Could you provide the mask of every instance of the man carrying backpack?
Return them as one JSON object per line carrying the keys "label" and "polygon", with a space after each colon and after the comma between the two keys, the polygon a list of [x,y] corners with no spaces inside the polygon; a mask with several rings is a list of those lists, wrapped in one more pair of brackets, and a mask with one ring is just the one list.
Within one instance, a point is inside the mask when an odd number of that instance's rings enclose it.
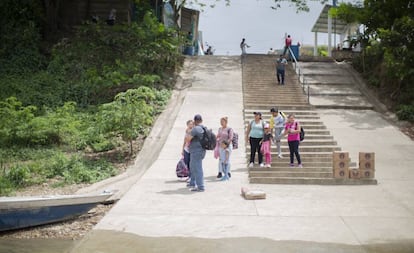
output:
{"label": "man carrying backpack", "polygon": [[204,133],[204,128],[202,124],[202,119],[201,115],[197,114],[194,117],[194,125],[189,136],[187,136],[187,141],[190,141],[189,149],[190,155],[190,164],[191,176],[190,181],[188,185],[191,191],[198,192],[202,192],[205,190],[204,185],[204,180],[202,162],[204,158],[207,150],[203,148],[200,141],[203,137]]}

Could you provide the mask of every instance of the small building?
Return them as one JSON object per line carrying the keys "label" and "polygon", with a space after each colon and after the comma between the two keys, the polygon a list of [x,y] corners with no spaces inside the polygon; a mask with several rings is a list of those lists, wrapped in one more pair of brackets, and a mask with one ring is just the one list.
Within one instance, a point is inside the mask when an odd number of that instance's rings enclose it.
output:
{"label": "small building", "polygon": [[[338,47],[338,44],[341,44],[340,48],[343,48],[343,43],[346,39],[351,37],[357,30],[359,26],[358,24],[349,24],[344,21],[338,19],[332,18],[329,14],[329,10],[332,8],[337,8],[332,5],[326,4],[322,10],[320,14],[311,31],[314,32],[314,56],[317,56],[318,50],[317,52],[318,46],[318,33],[328,33],[328,56],[332,56],[332,51]],[[334,43],[333,41],[334,46],[332,48],[332,35],[334,35]],[[336,41],[336,35],[340,36],[339,42]]]}

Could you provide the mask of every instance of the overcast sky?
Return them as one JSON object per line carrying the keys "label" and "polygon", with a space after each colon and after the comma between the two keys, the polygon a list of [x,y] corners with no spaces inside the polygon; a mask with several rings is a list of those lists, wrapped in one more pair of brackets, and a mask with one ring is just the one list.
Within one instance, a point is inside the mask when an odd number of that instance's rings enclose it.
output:
{"label": "overcast sky", "polygon": [[[251,46],[247,51],[250,53],[267,53],[270,48],[282,48],[283,46],[285,33],[290,34],[293,39],[293,44],[314,45],[314,34],[311,30],[317,19],[323,7],[323,5],[316,1],[307,1],[311,12],[302,12],[296,13],[296,9],[287,3],[283,3],[281,8],[276,10],[271,9],[273,0],[231,0],[231,6],[225,6],[225,2],[221,0],[217,2],[213,0],[207,0],[206,2],[217,3],[214,8],[205,7],[203,11],[200,15],[199,30],[203,32],[203,40],[214,47],[216,55],[237,55],[241,53],[239,45],[242,38],[246,38],[247,44]],[[319,44],[327,44],[327,34],[318,34],[318,40]],[[196,5],[188,7],[197,9]],[[332,0],[328,3],[332,4]]]}

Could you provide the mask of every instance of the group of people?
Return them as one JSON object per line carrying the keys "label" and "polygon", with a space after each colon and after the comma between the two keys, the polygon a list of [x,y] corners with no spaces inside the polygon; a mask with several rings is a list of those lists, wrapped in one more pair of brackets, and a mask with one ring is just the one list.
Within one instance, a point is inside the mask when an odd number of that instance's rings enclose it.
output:
{"label": "group of people", "polygon": [[[285,37],[285,43],[283,53],[283,55],[286,55],[287,52],[290,47],[291,47],[292,43],[292,39],[290,35],[287,35],[286,39]],[[247,53],[246,49],[250,47],[246,42],[246,39],[244,38],[242,38],[242,40],[240,44],[241,52],[242,50],[242,55],[248,54]],[[276,52],[272,49],[274,48],[270,48],[270,52],[269,50],[268,54],[273,54]],[[298,44],[299,46],[299,43]]]}
{"label": "group of people", "polygon": [[[290,153],[290,167],[295,167],[294,159],[296,156],[297,162],[297,167],[302,169],[302,164],[299,150],[301,126],[293,114],[286,116],[283,112],[279,112],[278,108],[270,108],[271,115],[269,122],[263,121],[261,112],[254,112],[254,119],[247,125],[246,138],[250,145],[250,161],[248,167],[254,167],[256,152],[258,155],[258,163],[260,167],[271,167],[272,157],[271,155],[272,143],[275,143],[277,152],[279,158],[283,158],[281,146],[281,140],[286,135]],[[200,141],[203,137],[205,129],[202,118],[201,114],[196,114],[193,119],[186,122],[187,127],[185,133],[182,149],[182,155],[185,163],[189,169],[189,176],[186,182],[191,191],[198,192],[202,192],[205,190],[204,181],[204,174],[202,162],[206,154],[206,149],[203,148]],[[215,158],[219,158],[217,178],[223,181],[229,180],[231,176],[230,165],[230,159],[233,148],[232,143],[235,134],[233,129],[228,126],[228,117],[222,117],[220,120],[220,127],[216,136],[217,145],[214,154]]]}
{"label": "group of people", "polygon": [[[248,123],[246,134],[246,140],[248,140],[250,145],[250,161],[248,167],[254,167],[256,152],[258,155],[258,163],[260,167],[271,167],[272,158],[271,155],[271,149],[272,143],[276,144],[277,153],[279,158],[283,158],[281,147],[281,139],[285,136],[287,136],[288,143],[290,154],[290,167],[295,167],[294,158],[296,157],[298,163],[297,167],[302,168],[302,164],[299,152],[299,148],[301,127],[299,122],[295,120],[295,116],[291,114],[286,117],[282,112],[279,112],[277,108],[270,108],[271,115],[269,122],[263,121],[261,112],[254,112],[254,119]],[[263,156],[265,157],[265,161],[263,161]]]}
{"label": "group of people", "polygon": [[[182,155],[186,164],[189,169],[189,176],[187,182],[187,187],[189,187],[191,191],[198,192],[202,192],[205,190],[204,181],[204,176],[202,162],[206,154],[206,150],[201,145],[200,141],[203,137],[204,131],[202,116],[200,114],[196,114],[193,120],[189,120],[186,122],[187,126],[185,133],[182,149]],[[228,126],[228,117],[222,117],[220,120],[220,127],[216,136],[217,143],[214,152],[214,156],[219,159],[217,179],[218,178],[223,181],[229,180],[231,176],[230,167],[230,158],[233,147],[232,146],[232,142],[234,135],[233,129]]]}

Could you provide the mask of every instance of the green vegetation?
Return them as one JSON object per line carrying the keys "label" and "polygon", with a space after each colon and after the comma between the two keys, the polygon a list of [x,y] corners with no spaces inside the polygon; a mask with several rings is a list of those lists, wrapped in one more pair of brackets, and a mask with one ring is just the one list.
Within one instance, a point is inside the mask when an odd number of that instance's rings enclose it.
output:
{"label": "green vegetation", "polygon": [[379,90],[383,100],[389,101],[392,105],[400,119],[414,121],[414,32],[414,4],[412,0],[392,1],[381,2],[372,0],[368,0],[360,4],[342,4],[332,14],[348,22],[358,22],[365,25],[362,33],[357,35],[357,37],[363,48],[362,54],[357,58],[353,62],[355,68],[361,72],[368,82]]}
{"label": "green vegetation", "polygon": [[131,159],[134,153],[134,140],[144,138],[149,132],[154,120],[168,102],[174,80],[174,75],[182,62],[182,57],[179,50],[180,38],[175,30],[166,29],[148,10],[144,12],[140,7],[139,21],[128,25],[120,24],[109,26],[102,24],[85,24],[75,28],[67,37],[54,42],[45,38],[52,37],[46,32],[50,25],[45,23],[45,11],[39,1],[21,0],[17,1],[7,0],[0,3],[0,20],[2,27],[0,50],[0,151],[0,195],[7,195],[22,187],[50,182],[57,186],[65,184],[82,183],[92,183],[117,174],[119,165]]}

